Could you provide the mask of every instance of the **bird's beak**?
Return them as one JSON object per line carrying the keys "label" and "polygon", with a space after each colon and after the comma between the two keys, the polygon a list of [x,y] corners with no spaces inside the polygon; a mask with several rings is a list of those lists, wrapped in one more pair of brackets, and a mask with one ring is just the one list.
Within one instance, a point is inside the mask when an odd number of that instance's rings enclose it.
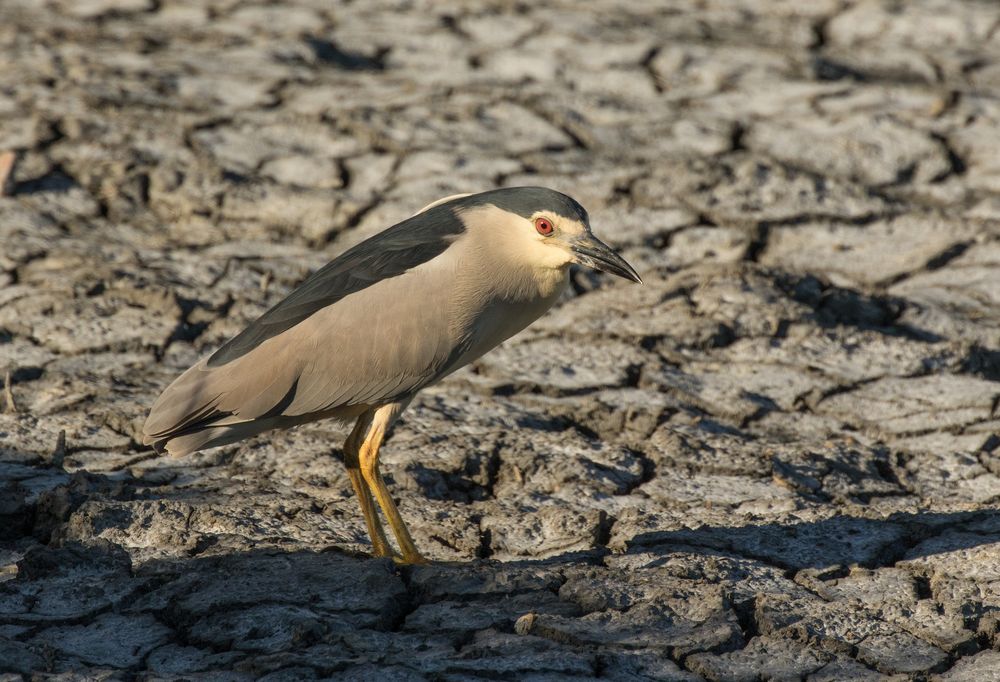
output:
{"label": "bird's beak", "polygon": [[641,278],[632,266],[607,245],[592,235],[588,234],[575,239],[570,246],[573,253],[575,262],[601,271],[610,273],[638,283],[642,283]]}

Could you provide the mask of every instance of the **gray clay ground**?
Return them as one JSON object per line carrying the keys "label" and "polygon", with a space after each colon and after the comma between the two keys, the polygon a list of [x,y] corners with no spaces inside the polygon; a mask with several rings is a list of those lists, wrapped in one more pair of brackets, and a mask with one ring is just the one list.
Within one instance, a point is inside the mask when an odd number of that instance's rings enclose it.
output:
{"label": "gray clay ground", "polygon": [[[17,158],[0,201],[0,370],[10,370],[9,398],[0,399],[0,679],[340,679],[983,680],[1000,679],[1000,10],[993,2],[681,0],[668,3],[354,2],[257,3],[238,0],[1,0],[0,10],[0,163]],[[153,457],[135,439],[154,396],[178,373],[238,330],[331,256],[445,194],[530,183],[569,191],[590,209],[595,231],[625,252],[647,279],[642,287],[581,272],[559,307],[519,337],[417,399],[384,450],[385,470],[419,544],[437,565],[406,569],[372,558],[339,453],[343,429],[323,423],[178,460]]]}

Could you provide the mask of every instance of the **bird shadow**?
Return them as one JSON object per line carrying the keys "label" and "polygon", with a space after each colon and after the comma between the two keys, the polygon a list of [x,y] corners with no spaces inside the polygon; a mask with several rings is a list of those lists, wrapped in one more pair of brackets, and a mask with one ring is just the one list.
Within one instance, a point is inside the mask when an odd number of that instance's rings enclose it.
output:
{"label": "bird shadow", "polygon": [[[260,674],[297,664],[329,676],[374,665],[419,665],[462,673],[466,666],[540,650],[576,651],[574,641],[505,640],[526,612],[579,620],[587,610],[560,589],[571,576],[600,570],[603,581],[627,583],[631,572],[615,570],[607,546],[543,557],[475,559],[403,567],[341,548],[355,539],[331,537],[326,548],[230,547],[223,543],[201,543],[186,554],[136,563],[124,546],[100,537],[35,545],[20,559],[16,576],[0,584],[0,598],[30,596],[58,622],[73,622],[81,633],[110,621],[139,624],[148,651],[141,665],[160,672],[181,674],[244,665]],[[705,557],[724,557],[783,571],[787,577],[806,569],[818,569],[821,578],[843,576],[854,566],[875,569],[1000,542],[1000,510],[960,512],[897,512],[878,519],[836,514],[819,520],[703,525],[690,528],[645,528],[629,535],[614,556],[633,557],[642,570],[689,565],[696,574]],[[123,495],[121,478],[85,472],[72,476],[63,499],[70,507],[90,499]],[[16,645],[31,653],[47,645],[46,614],[35,611],[9,614],[16,621],[31,624],[18,630]],[[107,645],[125,661],[136,643],[126,637]],[[42,510],[24,505],[25,527],[42,522]],[[742,569],[733,574],[736,581],[752,574]],[[490,644],[505,641],[506,653]],[[92,585],[81,597],[79,584]],[[175,656],[182,646],[187,659]],[[114,539],[115,526],[104,529]]]}
{"label": "bird shadow", "polygon": [[[1000,510],[984,509],[971,511],[937,512],[930,511],[896,512],[880,518],[839,514],[816,520],[780,520],[757,523],[643,529],[633,534],[617,526],[615,535],[625,539],[617,543],[614,553],[658,555],[677,553],[727,555],[755,560],[789,571],[850,566],[878,568],[949,552],[971,549],[1000,541]],[[13,501],[17,495],[22,503],[11,506],[0,542],[17,540],[18,534],[31,535],[45,543],[53,527],[67,521],[70,513],[87,499],[124,499],[208,501],[220,494],[217,490],[203,490],[196,486],[175,488],[178,477],[206,466],[224,466],[228,457],[221,450],[215,462],[188,463],[170,462],[156,469],[156,480],[135,478],[124,471],[98,473],[82,470],[71,473],[43,461],[31,462],[26,455],[0,461],[0,483]],[[601,543],[590,550],[540,557],[505,556],[502,563],[513,566],[525,564],[552,565],[595,562],[613,552]],[[329,547],[336,547],[339,541],[357,547],[356,538],[330,538]],[[41,510],[39,503],[54,508]],[[461,562],[441,565],[462,566]]]}

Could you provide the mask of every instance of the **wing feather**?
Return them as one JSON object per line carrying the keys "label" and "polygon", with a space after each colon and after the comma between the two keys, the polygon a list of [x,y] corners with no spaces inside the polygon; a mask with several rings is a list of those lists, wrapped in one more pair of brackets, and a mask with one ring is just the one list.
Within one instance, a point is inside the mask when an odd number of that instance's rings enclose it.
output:
{"label": "wing feather", "polygon": [[207,367],[219,367],[245,355],[265,341],[286,331],[321,310],[352,294],[385,279],[398,276],[442,253],[454,239],[465,230],[464,224],[449,204],[436,205],[360,243],[315,272],[290,294],[217,350],[208,360]]}
{"label": "wing feather", "polygon": [[[217,444],[236,433],[252,436],[258,422],[261,430],[337,408],[390,400],[416,390],[432,379],[440,352],[440,333],[425,343],[427,310],[421,298],[412,296],[413,286],[409,272],[443,252],[465,228],[448,206],[438,206],[399,224],[348,251],[309,277],[301,286],[213,354],[185,372],[165,390],[154,405],[143,429],[145,441],[171,450],[170,439],[177,439],[177,450],[186,452],[199,443]],[[203,429],[217,435],[201,438],[192,436]]]}

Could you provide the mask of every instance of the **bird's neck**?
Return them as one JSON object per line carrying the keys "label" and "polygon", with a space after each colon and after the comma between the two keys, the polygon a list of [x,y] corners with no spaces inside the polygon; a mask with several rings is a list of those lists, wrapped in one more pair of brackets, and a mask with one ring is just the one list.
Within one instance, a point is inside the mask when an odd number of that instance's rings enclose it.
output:
{"label": "bird's neck", "polygon": [[509,264],[505,267],[497,269],[490,286],[494,297],[511,302],[523,303],[538,302],[554,302],[562,293],[568,282],[568,266],[548,267],[533,266],[522,264]]}
{"label": "bird's neck", "polygon": [[557,299],[568,283],[569,264],[558,260],[548,263],[526,262],[521,253],[505,239],[502,232],[498,230],[493,233],[466,242],[461,256],[463,273],[476,273],[467,283],[480,290],[481,294],[490,299],[521,303],[539,302]]}

